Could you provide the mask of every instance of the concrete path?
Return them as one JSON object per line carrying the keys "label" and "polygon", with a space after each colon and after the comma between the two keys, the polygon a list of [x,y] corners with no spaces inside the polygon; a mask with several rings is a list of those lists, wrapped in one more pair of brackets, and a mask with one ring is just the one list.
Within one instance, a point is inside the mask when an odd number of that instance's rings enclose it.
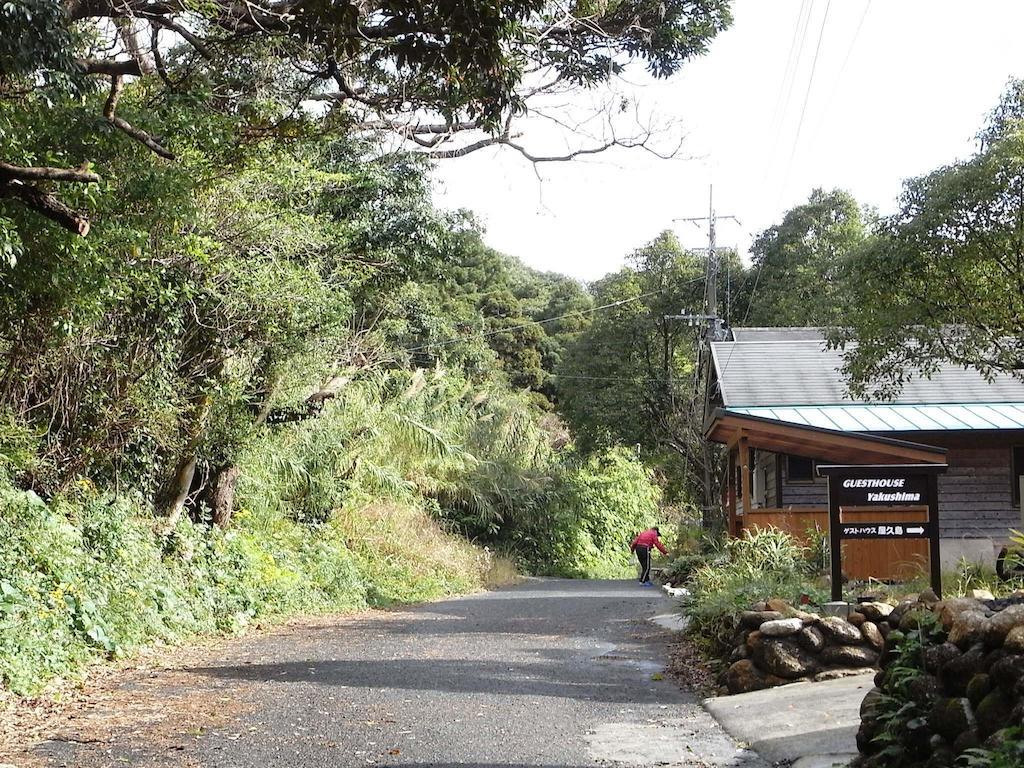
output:
{"label": "concrete path", "polygon": [[705,705],[727,732],[740,742],[748,744],[768,762],[794,761],[794,768],[829,768],[833,765],[845,765],[857,754],[855,735],[859,726],[859,707],[864,697],[873,686],[873,671],[861,675],[818,683],[799,683],[751,693],[707,699]]}
{"label": "concrete path", "polygon": [[42,764],[68,766],[214,766],[219,767],[422,766],[449,768],[642,766],[667,765],[689,768],[768,768],[760,758],[741,748],[719,727],[697,699],[661,673],[671,632],[646,620],[671,611],[672,603],[658,590],[641,588],[633,582],[541,580],[489,593],[252,636],[163,673],[122,681],[114,701],[125,722],[97,737],[78,719],[34,751]]}

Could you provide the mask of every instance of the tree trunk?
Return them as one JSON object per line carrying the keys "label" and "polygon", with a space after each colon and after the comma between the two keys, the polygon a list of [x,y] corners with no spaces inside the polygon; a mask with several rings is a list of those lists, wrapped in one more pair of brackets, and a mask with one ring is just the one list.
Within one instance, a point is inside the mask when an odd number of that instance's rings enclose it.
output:
{"label": "tree trunk", "polygon": [[172,476],[166,485],[157,502],[158,511],[163,513],[165,520],[161,530],[162,535],[169,535],[175,527],[183,511],[191,489],[195,471],[197,459],[196,454],[192,453],[181,458],[178,463]]}
{"label": "tree trunk", "polygon": [[203,499],[210,508],[213,524],[222,528],[227,527],[230,523],[233,511],[234,496],[241,471],[237,465],[227,464],[212,468],[208,483],[203,494]]}

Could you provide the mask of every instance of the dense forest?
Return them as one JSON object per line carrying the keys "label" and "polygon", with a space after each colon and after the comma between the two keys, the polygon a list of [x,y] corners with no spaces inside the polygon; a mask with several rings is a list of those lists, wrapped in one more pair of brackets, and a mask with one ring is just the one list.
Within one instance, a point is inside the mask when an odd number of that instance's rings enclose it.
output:
{"label": "dense forest", "polygon": [[[701,444],[707,356],[696,329],[665,319],[681,309],[703,310],[707,254],[688,252],[669,231],[627,255],[622,269],[590,285],[529,267],[488,247],[481,227],[466,212],[438,210],[430,200],[430,165],[492,145],[542,161],[525,146],[513,126],[537,97],[605,84],[633,61],[660,78],[676,72],[732,21],[725,1],[600,3],[578,19],[539,2],[353,5],[210,2],[195,10],[170,4],[29,0],[0,7],[0,680],[9,691],[32,692],[54,677],[73,675],[90,659],[200,632],[235,631],[262,617],[383,605],[478,588],[506,570],[585,577],[621,575],[630,567],[628,540],[642,525],[715,511],[707,480],[721,462]],[[934,340],[903,368],[949,354],[979,367],[1020,367],[1020,339],[995,360],[968,359],[973,336],[946,350],[942,331],[959,308],[935,315],[915,260],[914,244],[948,237],[964,201],[986,204],[1019,178],[1021,91],[1015,84],[986,131],[978,157],[909,184],[901,213],[881,220],[842,190],[818,190],[755,240],[751,263],[725,253],[720,302],[734,325],[843,325],[846,340],[863,341],[849,371],[864,388],[891,349],[893,334],[921,327]],[[980,276],[966,284],[1002,319],[974,332],[996,338],[1020,324],[1020,296],[995,295]],[[875,291],[897,308],[902,330],[894,331],[871,309]],[[582,152],[644,147],[643,132],[578,149]],[[952,274],[973,274],[978,262],[961,255],[942,263]],[[1009,201],[1000,215],[1010,238],[1020,204]],[[890,294],[902,278],[921,289],[901,299]]]}

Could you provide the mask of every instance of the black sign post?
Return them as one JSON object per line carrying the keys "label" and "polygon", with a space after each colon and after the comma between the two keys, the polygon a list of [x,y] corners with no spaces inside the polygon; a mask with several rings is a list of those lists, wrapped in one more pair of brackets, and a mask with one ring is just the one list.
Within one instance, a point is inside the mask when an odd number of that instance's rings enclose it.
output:
{"label": "black sign post", "polygon": [[[941,566],[939,548],[939,522],[937,477],[948,468],[946,464],[922,464],[918,465],[818,465],[818,474],[828,478],[832,590],[832,600],[842,600],[842,540],[847,539],[872,539],[887,540],[911,538],[925,538],[929,540],[930,577],[932,589],[941,597]],[[874,522],[843,523],[841,519],[841,510],[848,507],[880,507],[891,508],[924,506],[928,509],[928,521]]]}

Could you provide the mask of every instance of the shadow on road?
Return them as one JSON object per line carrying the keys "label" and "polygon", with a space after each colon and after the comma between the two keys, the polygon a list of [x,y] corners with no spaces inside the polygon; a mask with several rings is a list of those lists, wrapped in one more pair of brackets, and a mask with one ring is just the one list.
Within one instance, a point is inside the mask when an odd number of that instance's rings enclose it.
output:
{"label": "shadow on road", "polygon": [[406,690],[534,696],[548,696],[594,702],[634,703],[661,698],[654,692],[648,692],[641,686],[627,686],[619,676],[609,673],[607,681],[600,681],[601,674],[581,670],[582,661],[556,662],[516,663],[458,659],[399,659],[395,660],[292,661],[288,662],[191,668],[194,673],[213,677],[275,683],[308,683],[326,686],[362,687],[370,691],[384,687]]}

